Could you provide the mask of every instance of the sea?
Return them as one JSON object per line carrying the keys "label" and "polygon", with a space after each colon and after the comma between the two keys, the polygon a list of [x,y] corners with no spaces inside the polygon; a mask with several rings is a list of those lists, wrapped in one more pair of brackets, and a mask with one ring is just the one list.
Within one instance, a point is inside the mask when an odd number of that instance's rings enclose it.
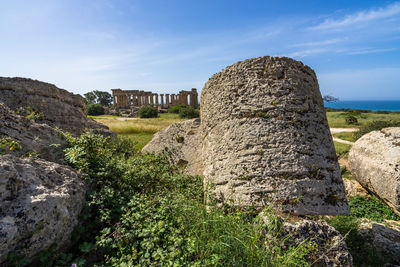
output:
{"label": "sea", "polygon": [[344,101],[329,102],[331,103],[324,102],[325,107],[334,108],[341,109],[339,108],[352,109],[366,110],[377,111],[400,111],[400,100],[383,100],[375,101],[371,100],[367,101],[354,101],[346,100],[348,101],[342,100]]}

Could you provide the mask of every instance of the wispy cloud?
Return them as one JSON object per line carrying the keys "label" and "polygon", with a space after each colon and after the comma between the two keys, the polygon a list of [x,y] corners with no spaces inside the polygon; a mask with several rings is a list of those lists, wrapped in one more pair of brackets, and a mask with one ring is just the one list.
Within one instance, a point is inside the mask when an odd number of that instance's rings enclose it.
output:
{"label": "wispy cloud", "polygon": [[334,39],[329,39],[321,41],[308,42],[295,44],[294,44],[289,47],[311,47],[324,46],[338,43],[346,40],[348,38],[332,38]]}
{"label": "wispy cloud", "polygon": [[380,19],[388,18],[396,15],[400,14],[400,2],[396,2],[396,3],[388,5],[384,7],[378,9],[366,10],[345,16],[344,18],[335,20],[331,19],[328,19],[316,26],[311,27],[308,29],[315,30],[328,30],[339,29],[343,28],[360,23],[364,23]]}
{"label": "wispy cloud", "polygon": [[353,51],[352,51],[347,54],[351,55],[368,54],[378,53],[382,53],[394,51],[398,50],[395,48],[386,48],[382,49],[372,48],[364,48]]}

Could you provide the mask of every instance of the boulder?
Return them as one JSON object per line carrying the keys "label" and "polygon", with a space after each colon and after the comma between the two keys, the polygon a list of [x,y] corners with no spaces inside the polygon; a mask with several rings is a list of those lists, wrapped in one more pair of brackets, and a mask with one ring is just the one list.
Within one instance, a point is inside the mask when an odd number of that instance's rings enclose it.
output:
{"label": "boulder", "polygon": [[17,255],[25,255],[27,260],[32,260],[38,252],[48,249],[53,244],[57,244],[58,249],[67,248],[72,232],[78,221],[78,216],[85,202],[85,187],[77,172],[68,167],[41,159],[29,158],[18,158],[12,155],[2,155],[0,161],[0,265],[4,264],[10,251]]}
{"label": "boulder", "polygon": [[368,220],[364,219],[364,221],[360,224],[358,232],[363,235],[368,244],[380,253],[385,259],[385,263],[400,265],[400,222],[393,221],[387,220],[383,223],[378,223]]}
{"label": "boulder", "polygon": [[361,137],[352,147],[349,153],[349,167],[353,176],[360,184],[371,192],[375,194],[388,204],[399,216],[400,214],[400,127],[393,127],[391,128],[385,128],[379,131],[373,131]]}
{"label": "boulder", "polygon": [[24,156],[32,155],[40,157],[47,160],[60,163],[64,163],[64,157],[63,148],[65,148],[66,144],[65,140],[61,138],[61,136],[59,132],[46,124],[38,124],[16,114],[6,106],[0,102],[0,139],[4,140],[8,139],[17,142],[21,146],[20,150],[14,149],[11,152],[8,147],[2,151],[0,150],[0,154],[7,153],[12,153],[13,155]]}
{"label": "boulder", "polygon": [[350,213],[346,199],[345,191],[316,76],[313,70],[300,62],[289,58],[271,57],[266,56],[238,62],[211,77],[203,88],[201,98],[201,135],[205,183],[213,185],[213,193],[220,202],[230,202],[238,205],[263,207],[275,203],[280,211],[293,213],[298,215],[315,214],[338,215]]}
{"label": "boulder", "polygon": [[[278,215],[277,219],[280,220],[281,226],[280,232],[278,233],[278,237],[286,241],[286,246],[295,246],[302,243],[306,244],[311,242],[317,245],[317,249],[310,254],[308,260],[311,266],[353,266],[353,260],[342,235],[333,227],[322,221],[316,221],[298,218],[292,219],[290,218],[284,219]],[[262,212],[260,215],[267,224],[270,219],[270,216],[266,216]]]}
{"label": "boulder", "polygon": [[345,188],[347,199],[357,196],[366,196],[368,195],[368,191],[361,186],[356,180],[343,178],[343,181]]}
{"label": "boulder", "polygon": [[115,134],[108,129],[108,127],[91,119],[86,116],[86,108],[83,98],[79,95],[73,94],[63,89],[58,88],[54,85],[40,81],[23,78],[10,78],[0,77],[0,100],[11,109],[16,112],[26,109],[31,109],[44,115],[40,119],[40,123],[45,123],[52,127],[58,127],[76,136],[81,134],[86,129],[92,129],[95,133],[99,133],[106,136],[115,136]]}
{"label": "boulder", "polygon": [[182,122],[173,124],[155,134],[153,138],[142,150],[142,152],[146,152],[159,153],[166,152],[170,153],[170,159],[172,164],[185,167],[185,172],[192,175],[202,175],[203,170],[201,158],[200,119],[192,119]]}

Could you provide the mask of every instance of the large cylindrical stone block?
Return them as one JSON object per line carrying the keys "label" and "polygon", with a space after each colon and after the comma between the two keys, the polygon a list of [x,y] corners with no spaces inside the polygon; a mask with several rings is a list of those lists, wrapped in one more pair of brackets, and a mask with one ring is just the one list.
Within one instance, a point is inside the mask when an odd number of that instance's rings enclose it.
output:
{"label": "large cylindrical stone block", "polygon": [[202,151],[203,157],[205,186],[211,190],[218,201],[237,205],[262,207],[273,204],[280,211],[301,215],[312,214],[325,214],[336,215],[349,213],[349,209],[345,196],[345,191],[316,76],[312,69],[300,62],[289,58],[269,57],[259,57],[236,63],[211,77],[202,90],[201,99],[201,115],[203,147]]}

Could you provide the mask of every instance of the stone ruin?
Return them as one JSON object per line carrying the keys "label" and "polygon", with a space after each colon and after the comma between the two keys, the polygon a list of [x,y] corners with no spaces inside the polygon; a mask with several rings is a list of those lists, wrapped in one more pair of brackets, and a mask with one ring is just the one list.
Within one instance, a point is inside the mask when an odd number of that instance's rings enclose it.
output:
{"label": "stone ruin", "polygon": [[[152,141],[144,147],[142,151],[160,152],[164,150],[166,145],[169,151],[178,151],[172,154],[174,162],[187,162],[188,166],[198,166],[190,169],[190,173],[204,175],[205,187],[210,189],[220,203],[248,206],[264,207],[273,204],[281,212],[299,215],[344,215],[349,213],[344,187],[317,80],[314,71],[300,62],[289,58],[271,57],[266,56],[238,62],[211,77],[202,90],[201,99],[201,127],[197,126],[198,122],[194,120],[182,127],[171,126],[155,135]],[[186,142],[199,146],[189,150],[184,148]]]}
{"label": "stone ruin", "polygon": [[197,109],[198,105],[198,94],[196,88],[192,88],[191,91],[180,91],[179,94],[160,94],[138,90],[130,90],[112,89],[113,102],[115,108],[128,108],[146,106],[146,105],[155,106],[161,108],[168,108],[176,105],[191,106]]}
{"label": "stone ruin", "polygon": [[115,133],[111,132],[108,127],[91,119],[86,116],[86,106],[83,97],[79,95],[71,93],[52,84],[35,80],[24,78],[18,78],[0,77],[0,102],[2,102],[9,108],[16,113],[27,108],[31,108],[36,112],[43,114],[43,118],[38,123],[46,124],[54,128],[57,127],[69,132],[75,136],[81,135],[86,129],[90,129],[94,132],[107,136],[115,136]]}

